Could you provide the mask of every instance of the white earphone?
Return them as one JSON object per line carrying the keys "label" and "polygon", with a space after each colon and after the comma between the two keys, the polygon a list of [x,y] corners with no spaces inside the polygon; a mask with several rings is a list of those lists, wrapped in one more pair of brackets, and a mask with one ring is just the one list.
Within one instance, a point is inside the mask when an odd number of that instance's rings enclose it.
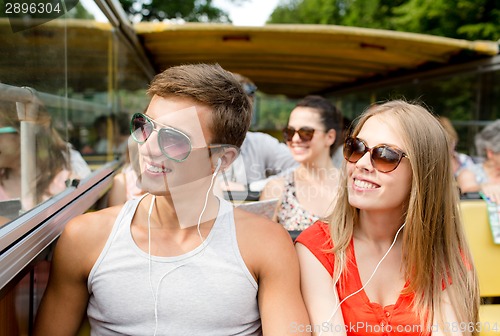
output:
{"label": "white earphone", "polygon": [[[148,214],[148,240],[149,272],[149,280],[150,288],[152,293],[154,304],[155,328],[153,336],[156,336],[158,328],[158,298],[160,286],[164,278],[171,273],[179,268],[189,264],[192,260],[182,264],[176,266],[164,274],[159,280],[155,291],[152,284],[151,271],[152,266],[151,249],[151,227],[150,220],[151,214],[153,210],[154,205],[156,196],[153,195]],[[200,228],[202,217],[206,209],[209,193],[213,186],[214,180],[220,169],[222,164],[222,159],[218,158],[217,164],[213,174],[212,173],[211,181],[210,185],[205,196],[205,201],[197,223],[197,229],[201,242],[202,247],[205,243],[205,241],[201,233]]]}
{"label": "white earphone", "polygon": [[221,167],[222,162],[221,158],[218,158],[216,169],[214,171],[213,176],[216,176],[219,171]]}

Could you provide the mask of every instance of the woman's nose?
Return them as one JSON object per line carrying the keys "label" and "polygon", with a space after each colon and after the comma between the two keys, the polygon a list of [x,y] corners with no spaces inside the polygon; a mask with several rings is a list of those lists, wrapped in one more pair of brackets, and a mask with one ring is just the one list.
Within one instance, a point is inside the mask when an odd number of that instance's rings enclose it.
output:
{"label": "woman's nose", "polygon": [[374,168],[371,161],[371,154],[370,152],[366,152],[355,164],[358,169],[369,170],[367,171],[372,171]]}

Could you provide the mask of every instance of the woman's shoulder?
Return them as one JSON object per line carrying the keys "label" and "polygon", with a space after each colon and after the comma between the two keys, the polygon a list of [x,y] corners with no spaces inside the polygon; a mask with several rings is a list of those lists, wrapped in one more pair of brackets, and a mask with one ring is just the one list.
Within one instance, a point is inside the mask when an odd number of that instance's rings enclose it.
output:
{"label": "woman's shoulder", "polygon": [[332,240],[331,242],[329,227],[327,223],[320,221],[316,221],[315,223],[303,231],[297,238],[295,242],[303,245],[316,257],[331,275],[333,274],[334,255],[331,251],[333,247]]}
{"label": "woman's shoulder", "polygon": [[303,231],[297,238],[295,242],[300,243],[310,249],[319,249],[323,250],[326,249],[330,249],[333,247],[331,242],[330,235],[329,227],[327,223],[318,220],[312,225]]}

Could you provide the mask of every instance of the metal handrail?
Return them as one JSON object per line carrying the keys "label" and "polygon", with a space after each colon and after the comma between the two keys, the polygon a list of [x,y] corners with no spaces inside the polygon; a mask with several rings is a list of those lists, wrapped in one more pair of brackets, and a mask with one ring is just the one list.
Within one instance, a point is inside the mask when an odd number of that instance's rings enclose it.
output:
{"label": "metal handrail", "polygon": [[114,161],[107,164],[84,180],[77,187],[69,187],[63,192],[43,203],[17,219],[0,228],[0,291],[5,286],[60,235],[65,225],[71,218],[84,212],[90,207],[108,190],[115,172],[120,163],[119,161]]}
{"label": "metal handrail", "polygon": [[91,102],[70,98],[58,96],[57,95],[39,92],[32,88],[28,87],[21,87],[0,83],[0,100],[27,104],[28,103],[47,106],[45,107],[67,107],[68,109],[75,110],[97,112],[103,114],[111,112],[111,107]]}
{"label": "metal handrail", "polygon": [[32,208],[36,203],[35,197],[36,191],[31,182],[36,180],[36,139],[35,137],[39,106],[54,107],[76,108],[80,110],[96,112],[96,111],[109,112],[112,108],[92,103],[58,96],[46,93],[39,93],[35,89],[27,87],[18,87],[0,83],[0,99],[16,103],[17,115],[20,122],[21,169],[21,202],[24,210]]}

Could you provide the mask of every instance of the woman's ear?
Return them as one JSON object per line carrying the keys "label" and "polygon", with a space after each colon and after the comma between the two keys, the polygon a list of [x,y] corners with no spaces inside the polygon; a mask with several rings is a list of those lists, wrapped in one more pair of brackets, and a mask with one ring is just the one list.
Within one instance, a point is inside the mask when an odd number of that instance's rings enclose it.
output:
{"label": "woman's ear", "polygon": [[326,132],[326,137],[328,142],[328,146],[330,146],[334,144],[336,139],[336,131],[333,129],[331,129]]}

